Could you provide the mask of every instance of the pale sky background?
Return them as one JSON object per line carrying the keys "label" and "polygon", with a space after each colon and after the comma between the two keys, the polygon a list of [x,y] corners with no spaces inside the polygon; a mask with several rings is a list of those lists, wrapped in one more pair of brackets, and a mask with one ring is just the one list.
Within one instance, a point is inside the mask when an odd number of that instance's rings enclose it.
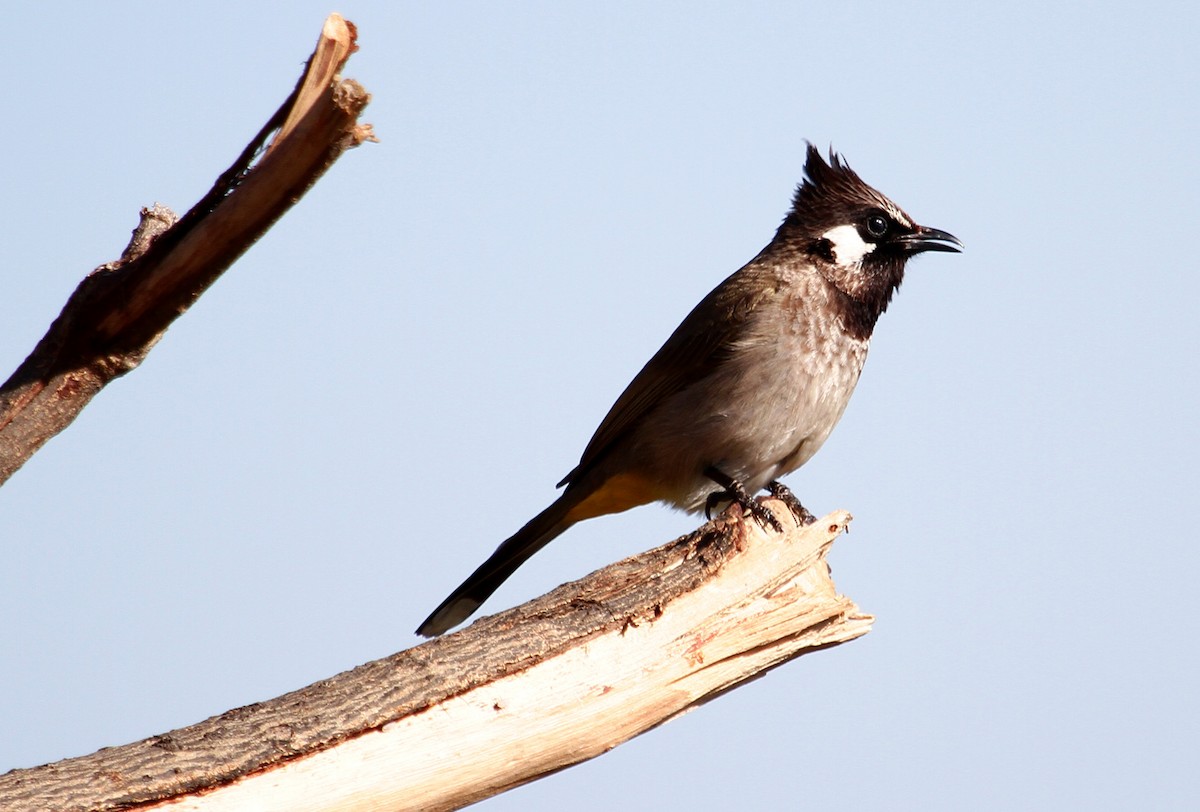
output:
{"label": "pale sky background", "polygon": [[[31,4],[7,16],[3,296],[0,300],[0,378],[29,353],[82,275],[119,254],[144,204],[190,208],[288,93],[330,10],[359,24],[361,49],[347,68],[375,97],[365,116],[383,141],[351,153],[168,332],[142,367],[107,389],[0,490],[0,772],[130,742],[294,689],[418,642],[411,630],[496,544],[549,502],[612,401],[697,300],[769,241],[801,176],[804,139],[839,149],[860,174],[923,222],[959,235],[968,252],[919,257],[880,327],[856,397],[829,443],[789,484],[816,513],[846,507],[857,517],[831,556],[838,587],[879,619],[865,639],[794,662],[596,760],[482,804],[482,810],[620,809],[1097,810],[1194,808],[1200,785],[1200,669],[1197,665],[1197,246],[1200,38],[1195,4],[880,4],[417,4],[413,3]],[[576,527],[525,566],[486,606],[495,612],[696,527],[697,518],[653,506]]]}

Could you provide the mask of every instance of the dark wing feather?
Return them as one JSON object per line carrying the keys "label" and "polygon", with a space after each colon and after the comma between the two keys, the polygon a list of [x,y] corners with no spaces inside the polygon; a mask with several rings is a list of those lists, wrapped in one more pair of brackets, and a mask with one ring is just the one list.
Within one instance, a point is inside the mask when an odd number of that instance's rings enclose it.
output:
{"label": "dark wing feather", "polygon": [[[762,277],[770,274],[769,266],[760,265],[757,258],[717,286],[695,307],[636,376],[613,405],[588,444],[578,465],[559,483],[559,487],[577,481],[602,459],[611,448],[662,401],[709,374],[731,354],[755,311],[780,288],[777,284],[763,284]],[[747,284],[753,277],[760,277],[754,284]]]}

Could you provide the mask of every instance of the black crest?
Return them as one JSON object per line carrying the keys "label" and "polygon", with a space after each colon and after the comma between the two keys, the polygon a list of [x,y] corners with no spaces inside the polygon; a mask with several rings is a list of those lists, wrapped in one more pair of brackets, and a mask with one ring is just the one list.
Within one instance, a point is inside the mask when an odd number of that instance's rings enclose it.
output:
{"label": "black crest", "polygon": [[885,196],[864,182],[837,153],[830,149],[828,163],[823,159],[818,149],[809,142],[807,149],[804,179],[795,192],[791,209],[783,225],[788,226],[823,230],[827,227],[847,221],[848,216],[868,208],[880,209],[901,225],[911,228],[914,224],[911,218]]}

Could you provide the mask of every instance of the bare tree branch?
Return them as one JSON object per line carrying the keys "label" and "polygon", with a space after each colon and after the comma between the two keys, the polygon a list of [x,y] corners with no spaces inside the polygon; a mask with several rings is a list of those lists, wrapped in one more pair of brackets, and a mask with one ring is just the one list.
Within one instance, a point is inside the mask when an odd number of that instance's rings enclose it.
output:
{"label": "bare tree branch", "polygon": [[266,702],[234,710],[193,726],[83,757],[0,776],[0,807],[8,812],[147,809],[168,803],[171,810],[452,810],[593,757],[791,659],[866,634],[873,620],[835,590],[824,556],[851,519],[845,511],[831,514],[812,525],[799,526],[780,502],[768,501],[787,529],[779,534],[740,518],[738,508],[675,542],[617,563],[514,609],[482,619],[465,629]]}
{"label": "bare tree branch", "polygon": [[357,125],[357,118],[370,99],[361,85],[335,75],[356,48],[354,25],[333,14],[325,22],[319,42],[295,90],[202,200],[177,222],[169,210],[158,206],[142,212],[142,221],[121,260],[101,266],[84,278],[36,348],[0,389],[0,485],[51,437],[63,430],[107,383],[137,366],[169,326],[319,178],[345,150],[373,138],[369,125]]}

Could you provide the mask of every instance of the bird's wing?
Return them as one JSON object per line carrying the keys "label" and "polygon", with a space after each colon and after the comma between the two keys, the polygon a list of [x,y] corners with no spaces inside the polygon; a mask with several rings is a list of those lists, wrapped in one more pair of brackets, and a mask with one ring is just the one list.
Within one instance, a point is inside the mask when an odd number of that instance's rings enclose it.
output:
{"label": "bird's wing", "polygon": [[[694,308],[657,352],[635,377],[613,405],[588,444],[578,464],[558,485],[573,483],[599,462],[616,442],[630,431],[663,400],[710,374],[735,351],[753,315],[766,300],[778,294],[780,287],[777,279],[774,285],[769,270],[753,261],[721,283]],[[747,284],[754,277],[754,284]]]}

